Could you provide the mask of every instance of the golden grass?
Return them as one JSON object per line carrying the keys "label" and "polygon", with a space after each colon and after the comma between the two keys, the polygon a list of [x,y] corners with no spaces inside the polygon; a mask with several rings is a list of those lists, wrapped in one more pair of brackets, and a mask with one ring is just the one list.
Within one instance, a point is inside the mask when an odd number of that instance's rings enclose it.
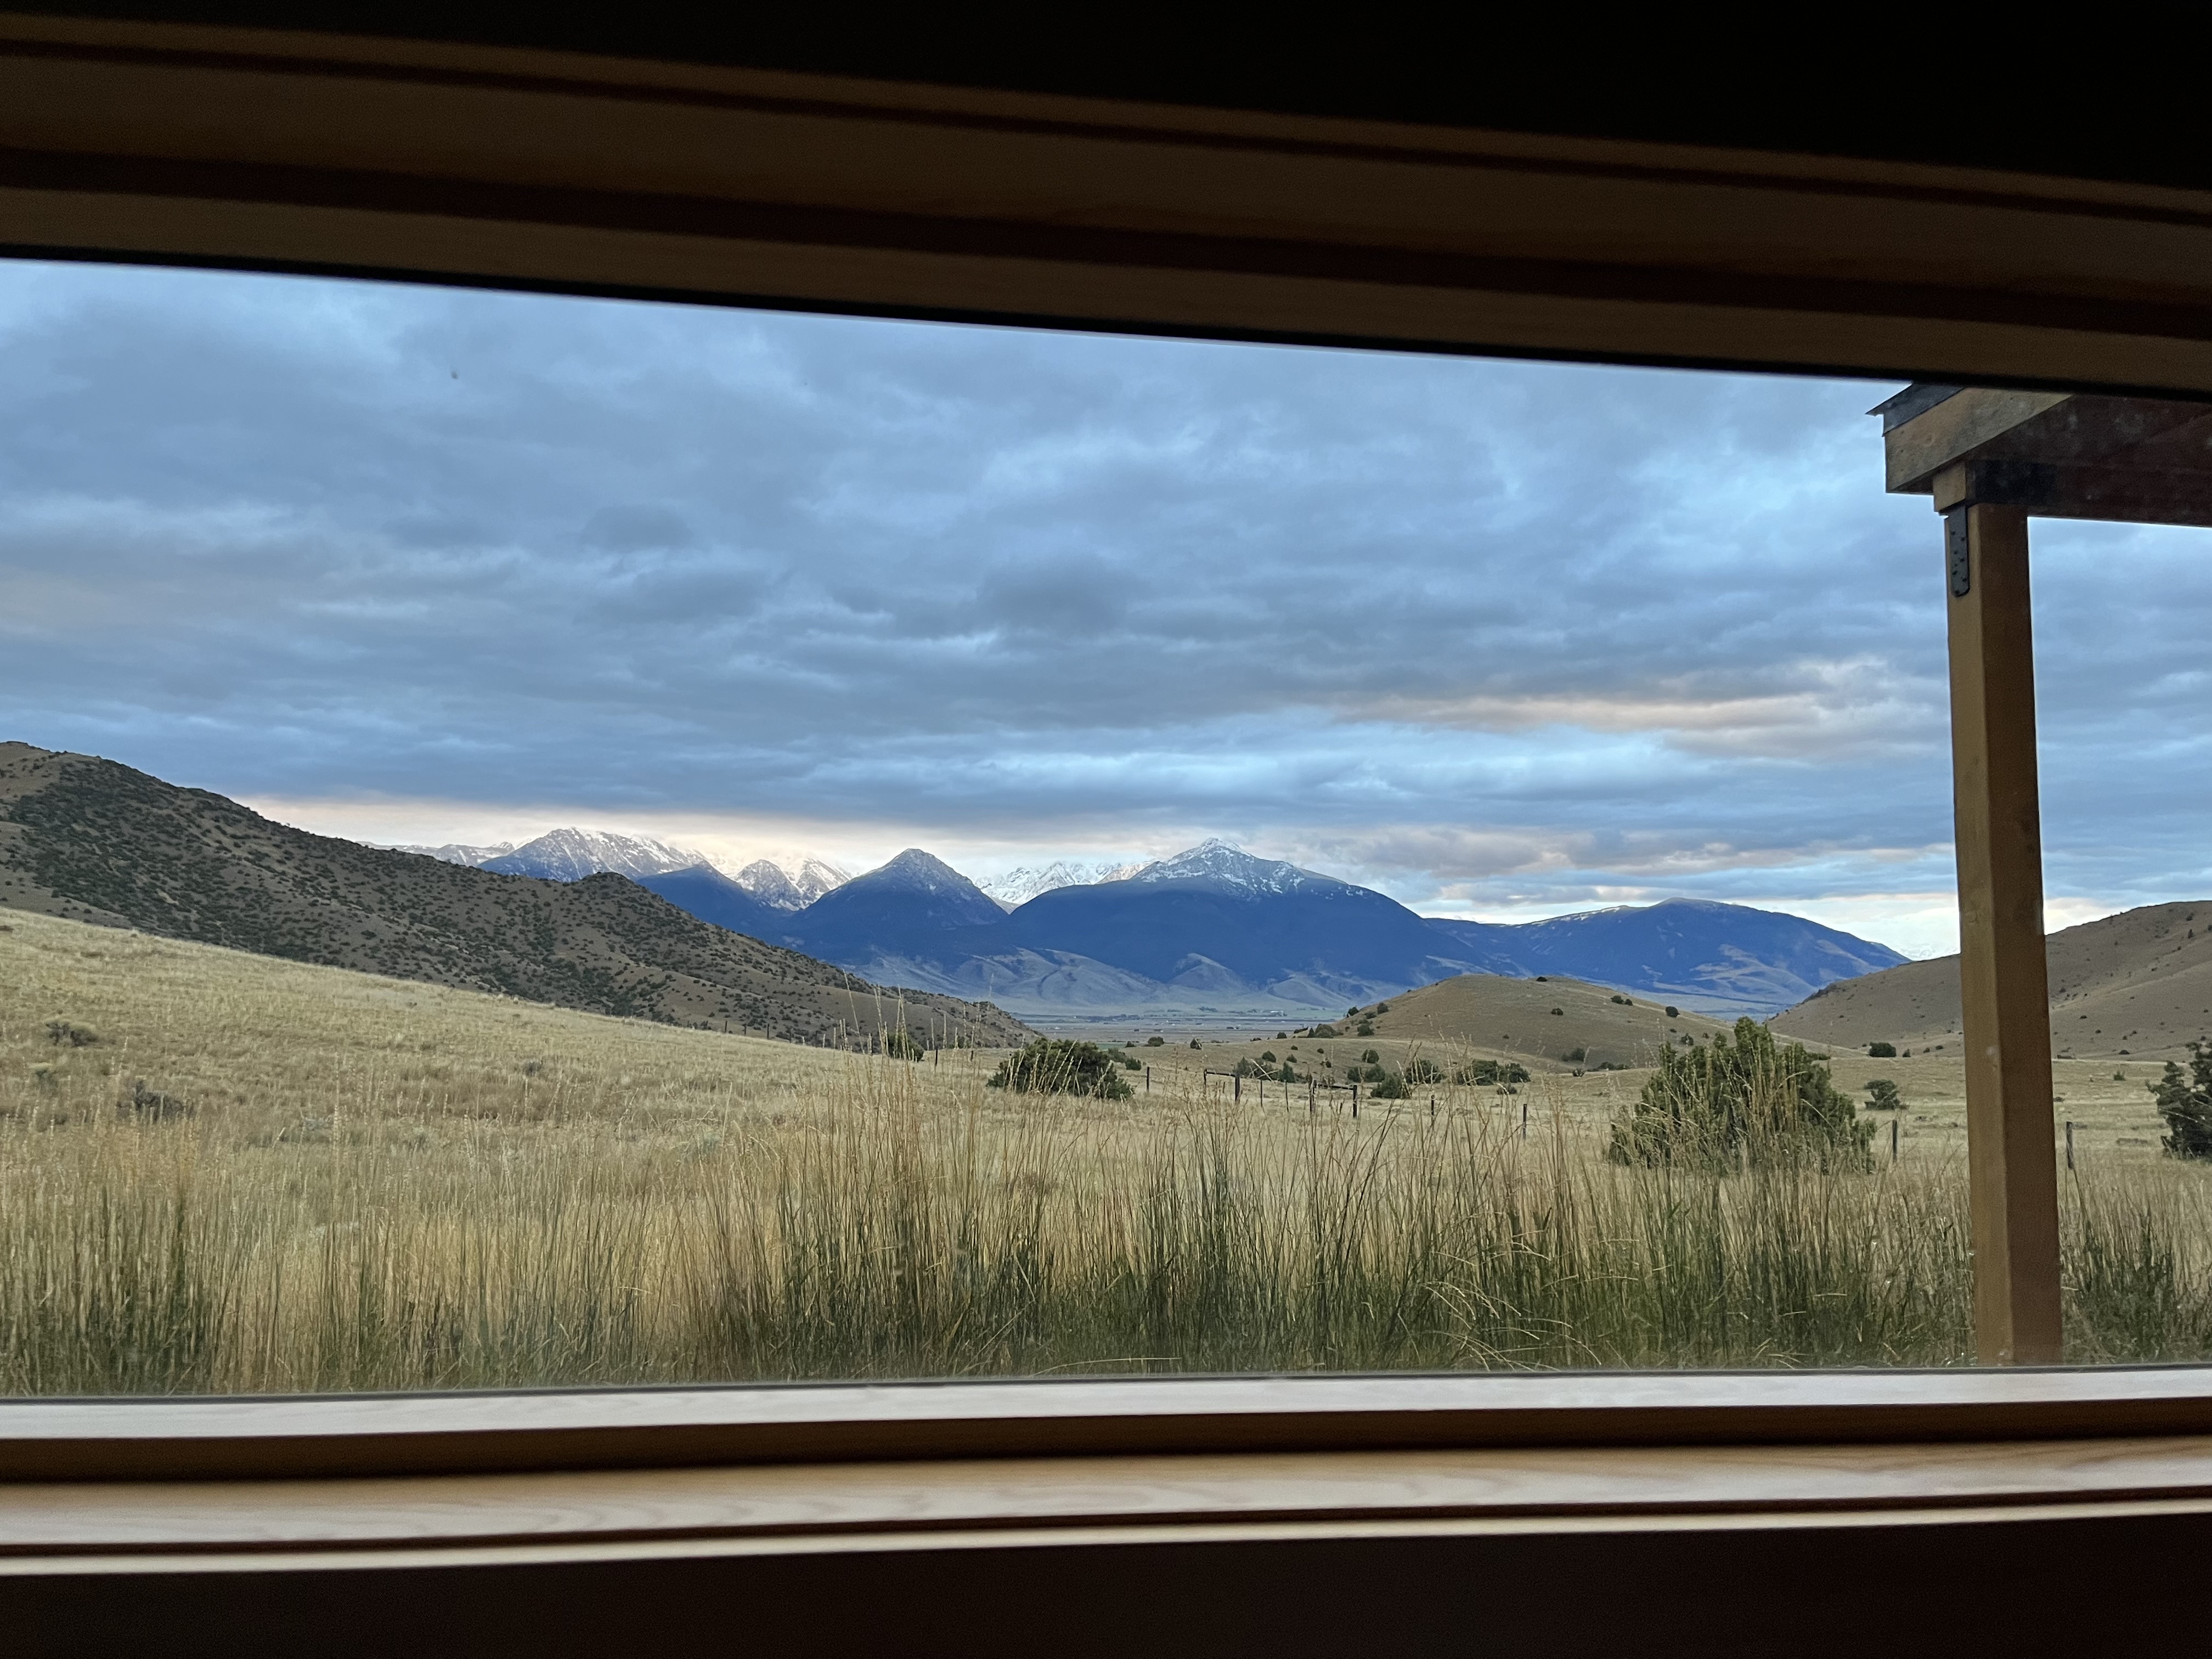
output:
{"label": "golden grass", "polygon": [[[996,1054],[952,1053],[922,1066],[606,1018],[17,915],[0,947],[0,1392],[258,1391],[1133,1370],[1961,1363],[1970,1351],[1962,1170],[1955,1140],[1923,1134],[1905,1162],[1858,1176],[1786,1170],[1723,1179],[1611,1168],[1601,1157],[1607,1121],[1638,1078],[1544,1076],[1516,1095],[1444,1088],[1352,1118],[1274,1088],[1236,1104],[1198,1069],[1237,1050],[1152,1052],[1154,1091],[1117,1103],[1011,1096],[982,1087]],[[2067,1189],[2072,1343],[2082,1359],[2195,1358],[2212,1351],[2204,1172],[2142,1158],[2100,1164]]]}

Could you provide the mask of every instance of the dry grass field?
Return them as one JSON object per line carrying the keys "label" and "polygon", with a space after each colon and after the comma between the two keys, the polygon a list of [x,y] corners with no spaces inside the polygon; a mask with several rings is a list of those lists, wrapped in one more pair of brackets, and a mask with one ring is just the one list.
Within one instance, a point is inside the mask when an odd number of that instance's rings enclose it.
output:
{"label": "dry grass field", "polygon": [[[586,1014],[17,913],[0,930],[0,1394],[303,1390],[1106,1370],[1963,1363],[1970,1351],[1959,1077],[1946,1056],[1835,1062],[1845,1088],[1889,1075],[1908,1100],[1893,1164],[1885,1133],[1871,1175],[1781,1169],[1724,1178],[1613,1167],[1601,1156],[1609,1121],[1636,1096],[1642,1073],[1542,1069],[1519,1088],[1441,1086],[1350,1113],[1345,1098],[1202,1076],[1290,1044],[1270,1038],[1124,1050],[1153,1069],[1119,1103],[1014,1096],[983,1086],[997,1054],[954,1050],[918,1064]],[[2212,1173],[2159,1157],[2142,1064],[2061,1063],[2062,1113],[2078,1118],[2076,1170],[2065,1189],[2071,1352],[2085,1362],[2212,1354]],[[1455,1066],[1480,1052],[1411,1036],[1326,1044]]]}

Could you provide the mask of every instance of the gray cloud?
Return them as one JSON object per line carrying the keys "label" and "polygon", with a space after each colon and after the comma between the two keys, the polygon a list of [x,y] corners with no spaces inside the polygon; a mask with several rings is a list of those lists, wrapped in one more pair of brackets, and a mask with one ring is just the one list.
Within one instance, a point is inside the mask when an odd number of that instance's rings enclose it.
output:
{"label": "gray cloud", "polygon": [[[24,264],[1,268],[0,712],[8,734],[106,754],[234,793],[571,802],[576,809],[769,812],[1065,841],[1201,825],[1255,837],[1439,903],[1565,904],[1626,889],[1779,896],[1942,887],[1949,830],[1938,538],[1925,503],[1884,496],[1869,385],[1038,334],[208,274]],[[2201,651],[2212,584],[2197,533],[2052,525],[2037,533],[2052,889],[2123,901],[2203,890],[2212,719]]]}

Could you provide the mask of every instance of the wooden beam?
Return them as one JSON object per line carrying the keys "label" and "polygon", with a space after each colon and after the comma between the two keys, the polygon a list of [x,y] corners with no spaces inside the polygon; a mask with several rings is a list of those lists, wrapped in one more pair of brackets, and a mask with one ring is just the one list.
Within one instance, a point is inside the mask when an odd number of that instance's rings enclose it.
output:
{"label": "wooden beam", "polygon": [[1946,514],[1952,722],[1977,1346],[1983,1364],[2056,1364],[2063,1358],[2048,987],[2044,929],[2027,510],[2014,507],[1967,503]]}
{"label": "wooden beam", "polygon": [[1401,348],[2040,382],[2212,394],[2212,192],[1961,168],[1196,107],[483,46],[0,13],[0,251],[21,256],[173,261],[824,310]]}

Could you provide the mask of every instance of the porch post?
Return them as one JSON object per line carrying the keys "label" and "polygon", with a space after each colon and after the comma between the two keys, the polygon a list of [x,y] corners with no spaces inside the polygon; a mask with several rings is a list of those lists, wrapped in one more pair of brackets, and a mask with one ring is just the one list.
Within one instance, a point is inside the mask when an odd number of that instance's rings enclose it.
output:
{"label": "porch post", "polygon": [[2019,507],[1947,502],[1940,484],[1936,501],[1945,511],[1952,732],[1977,1350],[1983,1364],[2056,1364],[2063,1358],[2051,1056],[2043,902],[2027,512]]}

